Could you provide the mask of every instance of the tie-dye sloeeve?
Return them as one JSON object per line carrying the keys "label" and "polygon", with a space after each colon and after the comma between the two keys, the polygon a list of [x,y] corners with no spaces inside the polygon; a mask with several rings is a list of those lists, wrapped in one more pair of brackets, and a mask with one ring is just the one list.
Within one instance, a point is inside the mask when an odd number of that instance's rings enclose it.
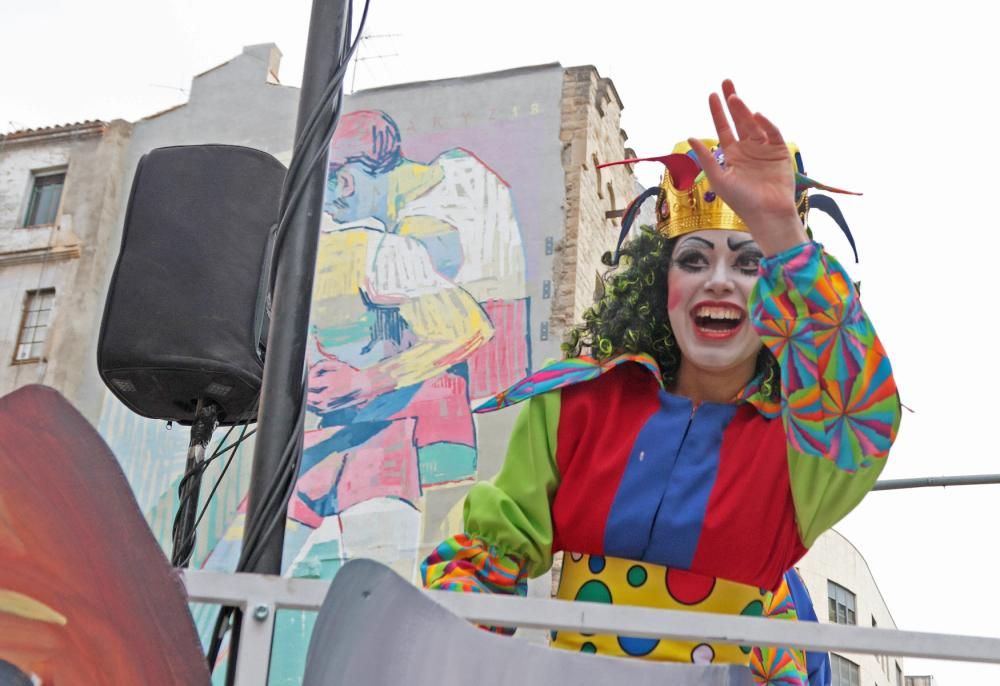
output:
{"label": "tie-dye sloeeve", "polygon": [[[556,551],[567,551],[560,597],[693,609],[712,603],[714,612],[763,614],[776,603],[772,588],[782,595],[782,578],[819,536],[856,506],[880,474],[900,420],[899,403],[889,361],[843,267],[811,241],[764,260],[749,305],[751,323],[780,367],[780,402],[761,392],[761,370],[732,403],[694,403],[665,389],[656,359],[641,352],[601,361],[574,357],[544,368],[482,408],[493,409],[524,400],[525,405],[515,425],[503,469],[492,483],[475,484],[465,501],[465,533],[439,545],[422,567],[425,586],[466,591],[524,593],[526,578],[546,572]],[[565,637],[554,644],[600,653],[680,659],[665,643],[635,645],[618,637]],[[748,661],[751,655],[721,645],[690,652],[691,661]],[[760,673],[782,669],[798,659],[793,652],[753,661]]]}

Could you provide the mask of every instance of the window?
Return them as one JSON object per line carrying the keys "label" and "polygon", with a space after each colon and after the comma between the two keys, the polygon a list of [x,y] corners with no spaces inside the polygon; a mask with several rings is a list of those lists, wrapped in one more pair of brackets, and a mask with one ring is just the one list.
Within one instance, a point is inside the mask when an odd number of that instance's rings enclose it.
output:
{"label": "window", "polygon": [[27,212],[25,216],[24,227],[54,224],[57,216],[66,173],[52,173],[34,176]]}
{"label": "window", "polygon": [[35,362],[41,360],[55,296],[55,289],[30,290],[26,294],[20,329],[13,362],[17,364]]}
{"label": "window", "polygon": [[832,686],[860,686],[860,669],[859,665],[832,652],[830,655],[831,660]]}
{"label": "window", "polygon": [[829,611],[829,621],[835,623],[841,624],[856,625],[856,599],[855,594],[843,587],[831,581],[828,581]]}

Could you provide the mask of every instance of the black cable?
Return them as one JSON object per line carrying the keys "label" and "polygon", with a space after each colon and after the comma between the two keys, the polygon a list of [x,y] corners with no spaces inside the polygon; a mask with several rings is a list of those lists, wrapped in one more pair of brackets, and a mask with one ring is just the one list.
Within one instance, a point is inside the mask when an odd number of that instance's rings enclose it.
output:
{"label": "black cable", "polygon": [[171,563],[174,567],[181,568],[187,567],[193,554],[196,538],[196,517],[201,488],[201,482],[205,467],[205,450],[217,425],[219,406],[209,400],[199,399],[191,429],[186,461],[185,472],[178,486],[179,505],[172,527],[173,542],[171,556]]}
{"label": "black cable", "polygon": [[[184,567],[188,565],[194,551],[197,529],[240,445],[257,431],[247,433],[249,419],[240,424],[231,426],[222,438],[210,457],[201,462],[191,465],[181,478],[178,488],[180,503],[173,525],[173,552],[171,562],[174,567]],[[189,508],[197,508],[197,499],[201,489],[201,480],[208,465],[228,452],[230,456],[220,475],[216,480],[192,526],[186,527]],[[237,426],[243,427],[239,437],[232,445],[224,445]],[[259,398],[254,403],[254,411]]]}
{"label": "black cable", "polygon": [[[268,495],[272,496],[269,502],[259,510],[261,514],[254,523],[260,522],[259,527],[267,527],[253,539],[254,545],[246,547],[241,553],[246,552],[246,559],[241,561],[239,568],[253,567],[263,550],[259,543],[267,539],[276,526],[286,518],[287,506],[294,492],[297,475],[301,459],[305,414],[305,394],[303,394],[303,401],[297,414],[296,421],[292,434],[283,451],[280,463],[280,473]],[[270,513],[269,520],[264,519]],[[307,381],[304,376],[303,385]],[[277,495],[277,501],[273,498]]]}
{"label": "black cable", "polygon": [[199,524],[206,513],[210,503],[235,457],[239,446],[244,440],[248,439],[257,432],[254,430],[243,435],[231,446],[226,447],[223,451],[206,462],[206,466],[213,459],[222,455],[226,452],[230,453],[228,458],[206,499],[195,523],[195,529]]}
{"label": "black cable", "polygon": [[[312,111],[302,132],[293,144],[293,154],[285,180],[281,213],[276,233],[268,285],[273,287],[278,261],[287,225],[292,215],[291,209],[295,207],[306,186],[308,174],[319,161],[320,156],[328,152],[328,146],[338,122],[341,103],[336,101],[342,100],[342,82],[351,58],[357,50],[366,23],[371,0],[365,0],[359,27],[322,95],[319,105]],[[316,146],[316,153],[307,165],[303,168],[304,151],[310,148],[308,144],[316,134],[316,128],[323,114],[333,108],[334,116],[327,128],[322,134],[321,145]],[[348,8],[348,24],[352,23],[353,1]]]}
{"label": "black cable", "polygon": [[[342,84],[350,59],[360,45],[370,6],[370,0],[366,0],[358,29],[350,42],[346,44],[339,63],[332,75],[318,105],[313,109],[293,146],[293,155],[286,178],[281,211],[276,233],[268,285],[272,288],[290,219],[305,190],[309,175],[328,152],[329,144],[338,123],[343,101]],[[287,507],[294,490],[301,457],[306,407],[307,370],[304,370],[301,386],[302,403],[297,414],[294,428],[287,440],[280,459],[276,477],[255,512],[253,521],[246,522],[247,529],[236,572],[243,571],[260,556],[263,550],[260,544],[287,517]],[[207,656],[210,670],[217,660],[223,638],[230,625],[234,628],[229,661],[231,678],[238,648],[238,641],[235,628],[239,625],[231,620],[238,612],[234,607],[222,607],[216,621]],[[317,139],[319,121],[333,109],[333,117]],[[348,2],[346,21],[349,28],[353,23],[353,2]]]}
{"label": "black cable", "polygon": [[[300,447],[304,429],[305,409],[305,393],[297,416],[296,425],[282,453],[278,477],[273,481],[274,486],[268,491],[254,521],[246,523],[248,533],[246,537],[247,545],[242,549],[236,571],[244,570],[255,561],[263,549],[260,544],[279,522],[285,520],[287,504],[294,490],[301,452],[296,446]],[[206,656],[210,670],[214,669],[226,632],[233,630],[230,646],[229,671],[231,676],[238,649],[237,640],[238,618],[238,607],[222,606],[214,626],[208,652]],[[269,519],[265,530],[261,532],[265,519]],[[307,382],[304,375],[303,385]]]}
{"label": "black cable", "polygon": [[[299,173],[303,166],[299,163],[307,154],[307,144],[314,140],[314,136],[307,135],[315,132],[316,123],[327,108],[333,107],[333,115],[321,139],[315,143],[315,151],[306,168],[310,172],[328,150],[329,142],[336,128],[342,103],[341,83],[349,63],[349,59],[359,45],[371,0],[366,0],[361,22],[352,42],[345,46],[339,65],[335,70],[319,104],[312,112],[302,135],[297,142],[289,172],[289,178]],[[276,504],[283,515],[295,481],[282,488],[277,487],[284,479],[276,479],[258,510],[262,515],[248,525],[241,563],[257,557],[254,549],[261,534],[260,527],[264,526],[267,514],[271,513],[272,521],[268,522],[266,531],[273,531]],[[305,187],[308,174],[291,184],[292,191],[279,222],[275,244],[275,257],[272,261],[272,273],[278,265],[287,223]],[[288,438],[279,465],[295,464],[299,460],[293,455],[297,444],[301,447],[301,430],[297,430]],[[304,425],[304,405],[299,410],[296,426]],[[348,25],[352,24],[353,4],[349,2],[347,18]],[[304,375],[300,389],[304,402],[307,379]],[[287,496],[276,503],[274,497],[280,493],[283,497],[287,491]],[[294,479],[294,472],[289,478]]]}

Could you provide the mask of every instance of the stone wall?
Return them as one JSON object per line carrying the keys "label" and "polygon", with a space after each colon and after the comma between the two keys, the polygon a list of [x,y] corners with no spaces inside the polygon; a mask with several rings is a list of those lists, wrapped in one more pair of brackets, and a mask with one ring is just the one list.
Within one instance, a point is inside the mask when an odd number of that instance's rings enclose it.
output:
{"label": "stone wall", "polygon": [[557,287],[552,319],[554,329],[562,334],[581,319],[583,311],[592,303],[596,277],[606,271],[600,260],[604,253],[614,249],[621,226],[620,214],[636,194],[635,181],[630,164],[598,169],[596,165],[625,159],[633,154],[625,146],[627,136],[619,125],[623,106],[611,80],[603,77],[591,66],[566,68],[563,79],[561,142],[566,191],[565,203],[566,231],[557,262]]}
{"label": "stone wall", "polygon": [[[123,175],[123,158],[132,125],[118,119],[112,123],[90,122],[8,134],[0,142],[0,322],[0,394],[28,383],[43,383],[59,390],[91,421],[96,423],[104,396],[95,365],[97,334],[101,318],[108,265],[117,251],[115,224],[119,189]],[[12,365],[27,290],[55,288],[56,292],[42,360]],[[22,228],[34,174],[64,170],[66,176],[56,221],[50,225]]]}

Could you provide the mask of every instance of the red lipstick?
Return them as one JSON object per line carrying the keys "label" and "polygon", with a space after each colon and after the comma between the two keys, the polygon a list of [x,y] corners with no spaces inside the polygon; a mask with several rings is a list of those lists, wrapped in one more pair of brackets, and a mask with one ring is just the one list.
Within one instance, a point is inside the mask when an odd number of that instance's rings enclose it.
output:
{"label": "red lipstick", "polygon": [[747,313],[744,307],[732,302],[716,301],[701,301],[691,308],[689,315],[692,319],[694,332],[698,337],[706,340],[717,341],[729,339],[737,335],[745,323]]}

